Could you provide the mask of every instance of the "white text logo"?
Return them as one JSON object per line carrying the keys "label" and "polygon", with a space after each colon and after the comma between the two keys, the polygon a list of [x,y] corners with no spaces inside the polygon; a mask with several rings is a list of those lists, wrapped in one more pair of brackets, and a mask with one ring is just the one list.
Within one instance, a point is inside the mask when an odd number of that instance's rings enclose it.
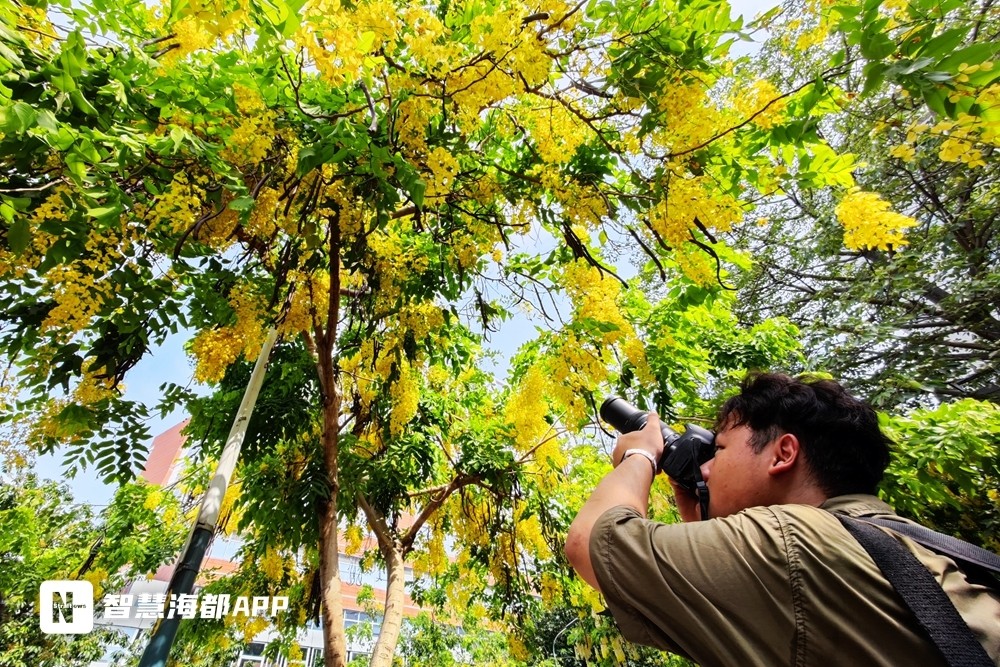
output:
{"label": "white text logo", "polygon": [[51,580],[42,582],[39,593],[40,629],[45,634],[83,634],[92,631],[94,623],[93,585],[89,581]]}

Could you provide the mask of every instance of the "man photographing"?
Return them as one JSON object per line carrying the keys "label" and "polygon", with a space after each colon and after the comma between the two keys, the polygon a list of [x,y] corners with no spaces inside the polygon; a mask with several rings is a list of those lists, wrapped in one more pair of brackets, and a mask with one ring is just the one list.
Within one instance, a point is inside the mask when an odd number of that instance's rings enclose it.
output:
{"label": "man photographing", "polygon": [[[833,381],[795,379],[781,374],[755,374],[743,381],[742,392],[725,403],[717,421],[714,457],[700,468],[708,493],[708,520],[703,520],[696,495],[671,480],[683,523],[667,525],[645,519],[650,488],[665,445],[658,418],[651,413],[645,428],[620,436],[612,456],[615,468],[600,482],[570,527],[565,550],[572,565],[584,580],[602,592],[625,639],[685,655],[704,666],[955,665],[929,636],[865,549],[834,514],[856,517],[894,514],[890,507],[873,495],[889,461],[889,440],[881,433],[875,412]],[[950,559],[897,535],[898,539],[934,577],[974,637],[972,644],[982,657],[976,664],[1000,664],[1000,594],[973,581]]]}

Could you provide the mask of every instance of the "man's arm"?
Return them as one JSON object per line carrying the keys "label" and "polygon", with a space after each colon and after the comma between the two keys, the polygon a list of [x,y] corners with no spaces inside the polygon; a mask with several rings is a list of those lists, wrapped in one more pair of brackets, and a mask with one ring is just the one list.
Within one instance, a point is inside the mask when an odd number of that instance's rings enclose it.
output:
{"label": "man's arm", "polygon": [[643,430],[622,435],[617,442],[612,458],[615,467],[600,483],[578,513],[568,531],[565,552],[572,566],[587,583],[600,590],[591,560],[589,546],[592,530],[600,516],[613,507],[628,506],[646,516],[654,470],[647,457],[634,455],[622,461],[622,457],[627,449],[641,449],[650,453],[658,462],[663,449],[663,441],[660,429],[660,421],[655,413],[651,413]]}

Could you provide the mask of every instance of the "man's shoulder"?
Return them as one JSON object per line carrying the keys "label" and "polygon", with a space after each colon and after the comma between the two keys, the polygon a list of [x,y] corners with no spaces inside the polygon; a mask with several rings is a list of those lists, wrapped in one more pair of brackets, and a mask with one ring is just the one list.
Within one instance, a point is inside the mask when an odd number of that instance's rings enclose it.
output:
{"label": "man's shoulder", "polygon": [[811,541],[817,540],[826,541],[835,536],[832,546],[840,548],[854,541],[835,515],[840,514],[853,517],[877,515],[882,516],[896,516],[891,507],[874,496],[856,494],[834,497],[829,499],[819,506],[804,504],[781,504],[748,508],[734,516],[742,518],[741,524],[770,525],[775,526],[782,535],[787,547],[792,546],[788,542]]}
{"label": "man's shoulder", "polygon": [[852,517],[871,516],[895,516],[893,509],[887,504],[875,496],[860,494],[853,494],[829,498],[819,506],[806,504],[780,504],[747,508],[739,513],[751,516],[758,515],[774,515],[780,520],[803,520],[811,522],[831,520],[831,525],[840,524],[832,514],[841,514]]}

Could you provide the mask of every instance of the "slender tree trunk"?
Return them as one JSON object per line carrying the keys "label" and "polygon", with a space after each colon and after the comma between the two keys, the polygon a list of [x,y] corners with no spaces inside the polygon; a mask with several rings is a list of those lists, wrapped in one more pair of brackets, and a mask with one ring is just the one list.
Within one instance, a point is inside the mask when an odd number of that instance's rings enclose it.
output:
{"label": "slender tree trunk", "polygon": [[386,561],[387,575],[387,585],[385,597],[385,608],[380,633],[374,648],[371,660],[370,667],[391,667],[395,651],[401,631],[405,601],[405,564],[401,548],[396,544],[386,553],[383,549],[383,555]]}
{"label": "slender tree trunk", "polygon": [[330,399],[324,406],[324,420],[323,443],[325,468],[330,482],[330,496],[320,516],[320,565],[323,629],[324,658],[326,667],[345,667],[347,660],[347,651],[344,627],[344,613],[342,599],[342,583],[339,571],[339,549],[337,504],[339,488],[337,480],[337,453],[339,442],[338,418],[339,414],[339,396],[331,382]]}
{"label": "slender tree trunk", "polygon": [[370,504],[364,494],[359,494],[358,501],[377,539],[380,551],[386,563],[387,585],[381,630],[374,648],[369,667],[391,667],[401,630],[405,600],[405,552],[403,544],[395,538],[382,513]]}
{"label": "slender tree trunk", "polygon": [[337,343],[340,312],[340,244],[339,213],[335,213],[329,227],[329,267],[330,287],[325,319],[313,310],[313,324],[316,335],[315,347],[317,364],[323,396],[323,425],[322,440],[324,469],[329,485],[329,497],[320,514],[320,564],[323,628],[324,661],[326,667],[344,667],[347,662],[347,652],[342,595],[342,582],[339,570],[340,549],[339,542],[338,501],[340,491],[338,462],[341,402],[337,363],[334,358]]}

